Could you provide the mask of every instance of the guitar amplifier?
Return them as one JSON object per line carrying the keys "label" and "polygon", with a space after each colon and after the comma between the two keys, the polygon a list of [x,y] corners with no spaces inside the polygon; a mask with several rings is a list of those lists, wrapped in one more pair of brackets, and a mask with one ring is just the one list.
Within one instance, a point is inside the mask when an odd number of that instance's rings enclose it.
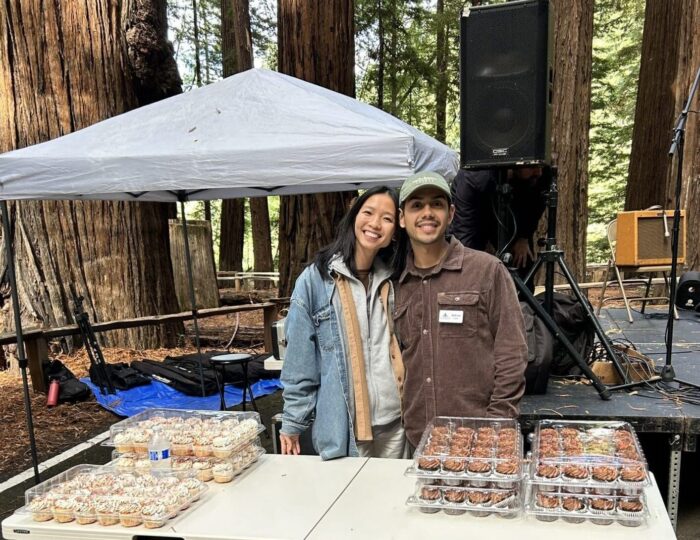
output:
{"label": "guitar amplifier", "polygon": [[[644,210],[640,211],[619,212],[617,220],[617,233],[615,258],[617,266],[655,266],[670,265],[672,257],[672,240],[673,210]],[[681,211],[678,252],[678,265],[685,264],[686,246],[685,211]]]}

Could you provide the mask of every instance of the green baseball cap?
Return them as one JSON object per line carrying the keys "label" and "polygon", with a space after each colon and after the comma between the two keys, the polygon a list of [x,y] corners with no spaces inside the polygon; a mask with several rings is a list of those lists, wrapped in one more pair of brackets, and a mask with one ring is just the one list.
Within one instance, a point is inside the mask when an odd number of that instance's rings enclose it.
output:
{"label": "green baseball cap", "polygon": [[435,187],[444,193],[449,201],[451,201],[451,194],[449,185],[443,176],[435,172],[426,171],[414,174],[405,180],[401,187],[399,197],[399,206],[403,206],[404,202],[416,191],[425,187]]}

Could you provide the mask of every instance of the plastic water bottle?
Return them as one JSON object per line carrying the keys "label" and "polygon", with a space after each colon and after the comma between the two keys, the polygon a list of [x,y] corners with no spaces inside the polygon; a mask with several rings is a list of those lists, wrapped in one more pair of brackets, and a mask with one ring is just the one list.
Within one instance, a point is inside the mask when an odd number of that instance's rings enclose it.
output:
{"label": "plastic water bottle", "polygon": [[149,460],[150,460],[152,468],[168,468],[171,466],[170,451],[170,441],[160,426],[154,426],[153,433],[148,445]]}

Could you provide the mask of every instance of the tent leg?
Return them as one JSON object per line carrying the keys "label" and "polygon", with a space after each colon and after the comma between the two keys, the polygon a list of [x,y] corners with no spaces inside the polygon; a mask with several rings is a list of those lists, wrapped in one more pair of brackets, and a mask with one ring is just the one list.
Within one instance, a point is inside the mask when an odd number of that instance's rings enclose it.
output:
{"label": "tent leg", "polygon": [[203,376],[202,359],[202,355],[200,343],[200,337],[198,324],[195,291],[193,279],[193,274],[189,243],[184,201],[182,198],[180,202],[183,226],[183,230],[185,254],[188,276],[189,293],[195,332],[195,343],[198,355],[199,375],[202,398],[205,394]]}
{"label": "tent leg", "polygon": [[40,482],[36,444],[31,409],[31,404],[27,374],[27,367],[28,363],[25,355],[23,335],[15,271],[9,218],[7,201],[1,200],[0,205],[2,212],[3,233],[5,240],[5,246],[7,262],[7,272],[9,280],[14,316],[17,341],[17,351],[22,379],[26,420],[29,435],[30,449],[34,473],[35,485]]}

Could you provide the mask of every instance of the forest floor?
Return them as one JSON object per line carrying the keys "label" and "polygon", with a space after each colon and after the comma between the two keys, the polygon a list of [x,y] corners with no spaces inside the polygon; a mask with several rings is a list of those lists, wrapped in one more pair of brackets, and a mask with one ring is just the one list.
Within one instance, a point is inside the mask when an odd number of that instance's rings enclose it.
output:
{"label": "forest floor", "polygon": [[[112,424],[123,419],[98,405],[93,396],[83,402],[46,408],[46,395],[33,393],[30,387],[30,395],[39,462],[44,462],[108,430]],[[24,408],[21,377],[6,370],[0,373],[0,427],[0,483],[30,468],[31,460]],[[248,329],[243,334],[251,336],[250,329],[259,329],[262,335],[262,311],[241,313],[238,319],[234,314],[200,320],[200,333],[207,336],[209,341],[203,345],[203,349],[225,347],[231,339],[235,328]],[[685,490],[681,498],[678,534],[679,540],[698,539],[697,531],[700,526],[700,509],[697,496],[689,496]],[[191,344],[183,348],[140,350],[109,348],[102,349],[106,360],[112,362],[123,361],[128,362],[140,358],[162,359],[169,355],[176,355],[194,352],[195,348]],[[55,475],[71,466],[83,463],[106,463],[110,458],[110,449],[97,445],[82,451],[43,472],[42,479]],[[668,458],[666,441],[648,434],[641,434],[642,445],[660,480],[665,476]],[[24,490],[32,487],[34,481],[30,477],[0,494],[0,519],[4,519],[24,503]],[[64,354],[52,355],[66,364],[78,378],[87,375],[89,363],[85,350],[81,349],[69,355]],[[272,415],[282,410],[281,392],[256,400],[263,420],[269,430]],[[683,465],[685,478],[700,478],[700,465],[693,454],[686,454]],[[261,352],[261,343],[242,343],[237,341],[231,350]],[[588,295],[593,306],[597,306],[599,291],[591,288]],[[271,452],[272,438],[266,437],[261,439],[267,451]],[[607,307],[622,307],[621,301],[606,302]],[[606,297],[616,296],[620,292],[615,288],[606,292]],[[193,335],[192,325],[188,324],[187,335]],[[686,490],[694,484],[686,481]]]}
{"label": "forest floor", "polygon": [[[102,408],[92,395],[85,401],[72,404],[65,403],[51,408],[46,406],[47,395],[33,392],[30,381],[30,398],[38,458],[40,463],[78,444],[104,432],[114,423],[122,418]],[[31,457],[25,412],[22,380],[19,375],[8,370],[0,373],[0,394],[2,398],[0,410],[0,482],[31,467]],[[242,312],[238,319],[235,313],[199,320],[200,332],[211,340],[202,349],[223,348],[230,340],[236,327],[259,328],[261,337],[263,329],[262,311]],[[129,362],[133,360],[146,358],[160,360],[166,357],[196,352],[194,345],[181,348],[166,348],[147,350],[140,350],[103,347],[104,358],[109,362]],[[60,360],[79,378],[88,376],[89,360],[86,350],[82,348],[70,354],[54,354],[50,357]],[[247,343],[233,342],[236,346],[229,348],[233,352],[262,352],[261,343]],[[190,323],[186,327],[188,335],[194,334]]]}
{"label": "forest floor", "polygon": [[[42,462],[78,444],[104,432],[114,423],[120,421],[120,417],[102,408],[92,395],[85,401],[48,408],[46,404],[46,395],[32,392],[30,382],[30,398],[38,458]],[[32,466],[24,406],[24,399],[21,379],[17,373],[5,371],[0,373],[0,391],[2,398],[0,409],[0,482]],[[199,320],[200,332],[209,342],[202,344],[202,349],[226,347],[237,328],[256,330],[262,335],[263,324],[262,311],[253,311],[208,318]],[[103,348],[104,357],[109,362],[130,362],[137,359],[147,358],[161,360],[167,356],[180,355],[195,352],[193,344],[189,343],[187,347],[140,350],[116,348]],[[78,378],[87,376],[89,363],[86,351],[82,348],[70,354],[56,354],[51,357],[61,360]],[[262,342],[244,343],[235,340],[230,350],[237,352],[262,352]],[[599,292],[591,289],[588,296],[595,308]],[[191,322],[186,325],[188,337],[194,334]],[[620,294],[614,287],[606,292],[606,296]],[[605,304],[616,305],[618,301]]]}

